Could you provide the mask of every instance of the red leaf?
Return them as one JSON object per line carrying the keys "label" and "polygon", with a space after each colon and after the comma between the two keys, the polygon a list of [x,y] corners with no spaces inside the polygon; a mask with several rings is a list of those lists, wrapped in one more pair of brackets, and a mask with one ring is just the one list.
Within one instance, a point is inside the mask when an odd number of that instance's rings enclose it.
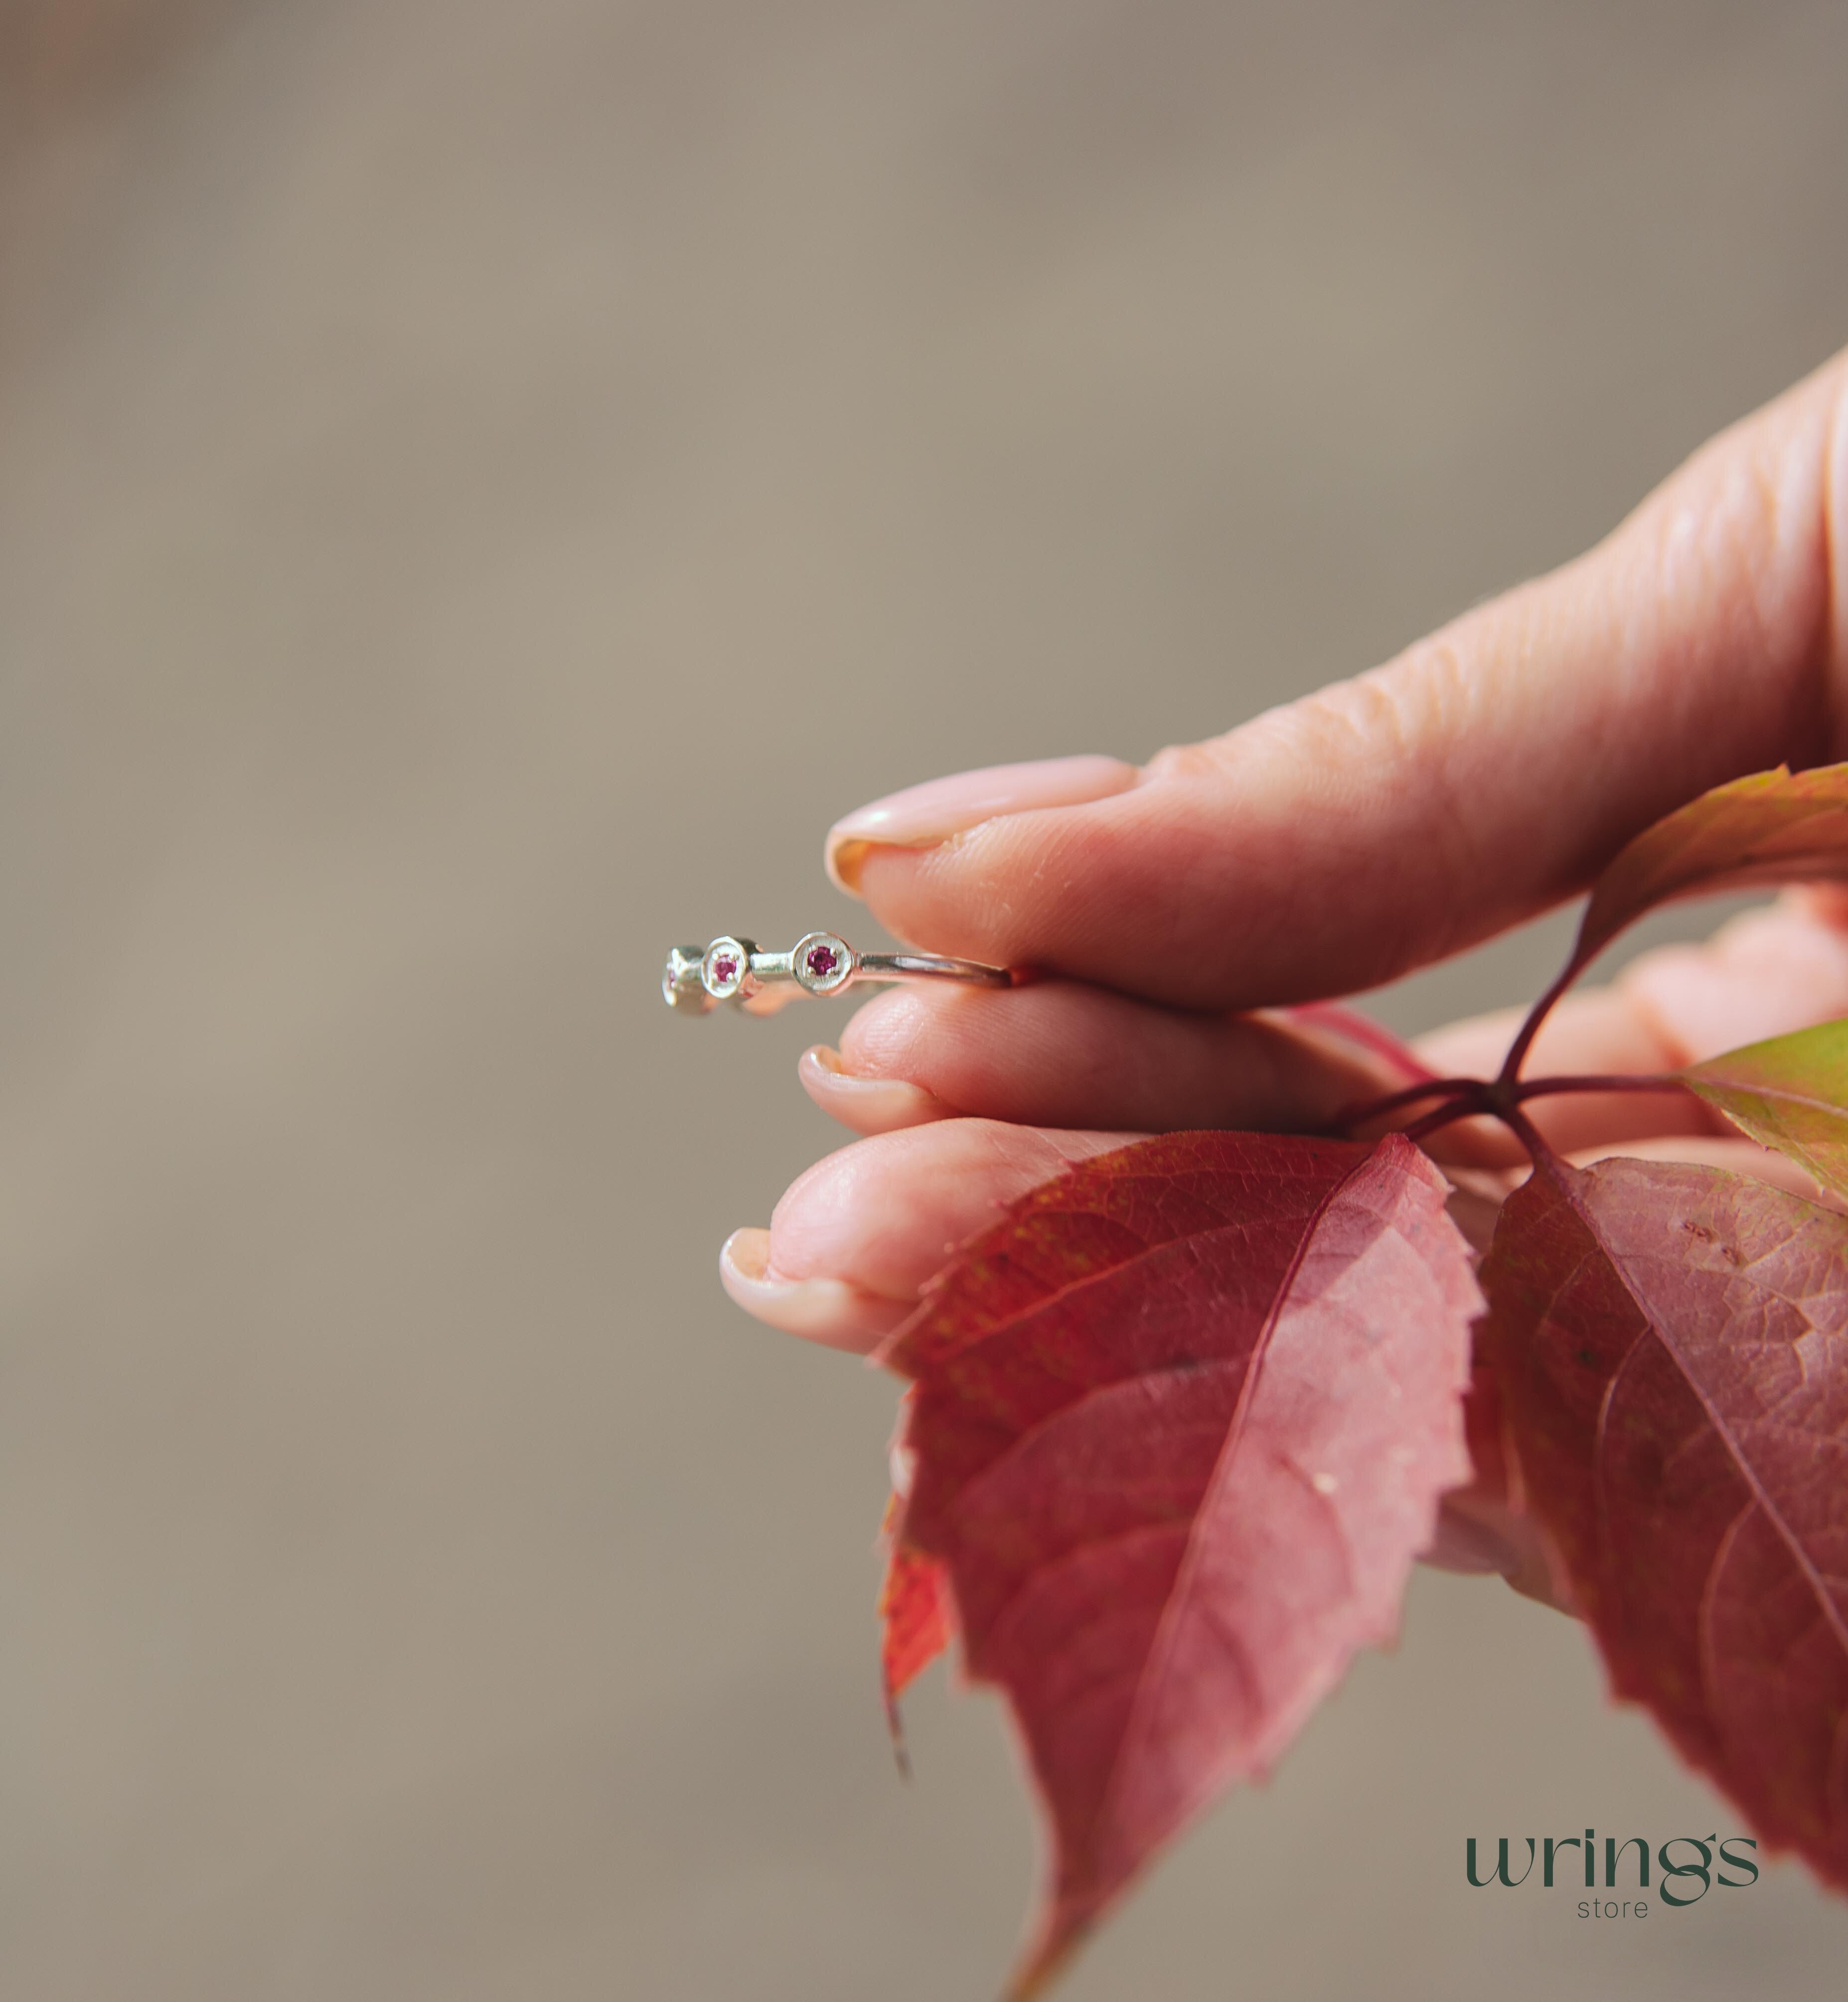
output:
{"label": "red leaf", "polygon": [[953,1264],[885,1358],[915,1381],[907,1435],[916,1472],[901,1523],[902,1542],[948,1568],[971,1675],[1002,1686],[1023,1735],[1052,1829],[1054,1881],[1014,1992],[1034,1988],[1158,1847],[1223,1788],[1274,1763],[1360,1645],[1389,1636],[1413,1557],[1430,1541],[1440,1494],[1470,1477],[1460,1409],[1477,1295],[1467,1247],[1445,1214],[1442,1177],[1397,1135],[1376,1147],[1280,1136],[1182,1133],[1101,1156],[1037,1191]]}
{"label": "red leaf", "polygon": [[1679,898],[1848,876],[1848,763],[1793,773],[1783,766],[1714,788],[1646,829],[1621,850],[1599,876],[1581,923],[1567,978],[1574,976],[1612,940],[1648,910]]}
{"label": "red leaf", "polygon": [[1783,766],[1712,789],[1636,835],[1609,863],[1596,881],[1568,963],[1529,1013],[1508,1054],[1508,1074],[1516,1076],[1542,1021],[1582,971],[1616,936],[1648,910],[1679,898],[1848,877],[1848,762],[1793,773]]}
{"label": "red leaf", "polygon": [[894,1705],[907,1686],[947,1648],[954,1630],[943,1564],[901,1542],[893,1546],[879,1608],[883,1624],[882,1669],[887,1706]]}
{"label": "red leaf", "polygon": [[900,1534],[905,1497],[912,1484],[912,1456],[904,1440],[915,1390],[908,1390],[901,1400],[891,1449],[894,1491],[889,1495],[880,1535],[887,1563],[878,1606],[882,1631],[881,1665],[885,1707],[895,1752],[902,1770],[908,1770],[897,1705],[905,1689],[947,1646],[956,1627],[947,1575],[942,1564],[905,1544]]}
{"label": "red leaf", "polygon": [[1492,1306],[1484,1344],[1496,1368],[1529,1503],[1551,1533],[1603,1651],[1617,1694],[1648,1704],[1686,1756],[1717,1779],[1772,1846],[1794,1846],[1828,1881],[1848,1887],[1848,1220],[1757,1181],[1691,1166],[1610,1160],[1585,1173],[1549,1160],[1509,1200],[1482,1275]]}

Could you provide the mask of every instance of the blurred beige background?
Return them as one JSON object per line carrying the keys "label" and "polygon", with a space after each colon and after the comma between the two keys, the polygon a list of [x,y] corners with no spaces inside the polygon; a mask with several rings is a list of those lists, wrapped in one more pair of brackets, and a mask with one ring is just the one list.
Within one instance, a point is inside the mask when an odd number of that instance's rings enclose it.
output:
{"label": "blurred beige background", "polygon": [[[819,873],[828,821],[890,786],[973,762],[1087,749],[1138,756],[1373,662],[1462,605],[1577,551],[1703,437],[1848,339],[1848,14],[1831,5],[811,4],[17,0],[0,10],[0,1991],[12,2002],[472,2002],[485,1997],[918,2002],[992,1992],[1032,1880],[1032,1827],[993,1704],[928,1683],[910,1706],[916,1781],[894,1777],[874,1684],[873,1600],[889,1384],[748,1324],[718,1292],[716,1247],[832,1140],[791,1074],[819,1014],[687,1024],[661,1008],[657,968],[674,940],[861,924]],[[1795,1870],[1627,1927],[1578,1921],[1570,1895],[1467,1889],[1465,1836],[1736,1828],[1635,1716],[1609,1711],[1584,1637],[1493,1585],[1421,1578],[1397,1653],[1365,1661],[1265,1790],[1236,1798],[1178,1850],[1076,1970],[1070,1998],[1820,1997],[1839,1992],[1848,1917]],[[1564,919],[1383,998],[1401,1027],[1529,992],[1559,947]]]}

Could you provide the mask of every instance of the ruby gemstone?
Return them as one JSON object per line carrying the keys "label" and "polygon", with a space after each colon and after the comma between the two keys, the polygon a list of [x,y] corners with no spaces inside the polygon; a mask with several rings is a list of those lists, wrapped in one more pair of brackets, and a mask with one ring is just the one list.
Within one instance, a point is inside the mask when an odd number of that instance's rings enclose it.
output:
{"label": "ruby gemstone", "polygon": [[721,985],[728,985],[736,976],[739,969],[739,960],[735,954],[723,954],[715,957],[713,962],[713,977],[715,982]]}
{"label": "ruby gemstone", "polygon": [[807,956],[807,966],[811,976],[824,980],[832,974],[839,964],[838,957],[830,947],[822,944],[811,948]]}

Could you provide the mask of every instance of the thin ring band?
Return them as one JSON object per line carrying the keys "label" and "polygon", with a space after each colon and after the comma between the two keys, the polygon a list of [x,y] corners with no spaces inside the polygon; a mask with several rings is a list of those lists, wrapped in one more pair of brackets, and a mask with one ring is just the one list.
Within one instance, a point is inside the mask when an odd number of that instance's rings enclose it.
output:
{"label": "thin ring band", "polygon": [[806,934],[790,952],[762,952],[751,940],[725,934],[705,947],[678,947],[670,951],[662,976],[662,993],[670,1007],[699,1015],[727,1002],[754,1014],[768,1014],[797,997],[835,996],[856,984],[952,981],[994,989],[1011,986],[1013,976],[1006,969],[967,960],[911,953],[860,953],[835,933],[818,931]]}

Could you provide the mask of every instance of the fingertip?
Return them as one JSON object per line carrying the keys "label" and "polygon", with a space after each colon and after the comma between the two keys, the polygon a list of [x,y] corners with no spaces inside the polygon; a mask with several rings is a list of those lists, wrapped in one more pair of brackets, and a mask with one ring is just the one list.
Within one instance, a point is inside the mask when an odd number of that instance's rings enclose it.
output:
{"label": "fingertip", "polygon": [[724,1289],[734,1303],[765,1325],[823,1346],[858,1354],[868,1353],[912,1311],[908,1303],[878,1298],[838,1278],[815,1277],[791,1280],[776,1273],[771,1266],[771,1233],[760,1227],[746,1227],[734,1231],[720,1249],[719,1271]]}
{"label": "fingertip", "polygon": [[1128,790],[1140,780],[1139,769],[1114,757],[1083,755],[976,769],[924,782],[873,802],[846,815],[828,832],[824,863],[832,881],[849,895],[860,895],[860,877],[868,852],[873,848],[926,849],[989,821],[1027,811],[1086,804]]}
{"label": "fingertip", "polygon": [[1048,1132],[961,1116],[858,1141],[814,1163],[785,1191],[774,1211],[769,1277],[806,1275],[842,1278],[863,1295],[887,1303],[883,1324],[890,1327],[915,1307],[919,1290],[958,1245],[995,1220],[1003,1207],[1080,1158],[1129,1142],[1128,1135]]}
{"label": "fingertip", "polygon": [[798,1062],[798,1079],[813,1103],[849,1130],[866,1137],[899,1130],[955,1116],[954,1111],[922,1087],[902,1079],[863,1076],[847,1068],[840,1052],[825,1045],[817,1045],[804,1052]]}
{"label": "fingertip", "polygon": [[837,838],[831,833],[825,846],[824,860],[825,872],[835,886],[857,900],[863,901],[860,888],[860,874],[866,856],[873,844],[866,840],[848,837]]}

